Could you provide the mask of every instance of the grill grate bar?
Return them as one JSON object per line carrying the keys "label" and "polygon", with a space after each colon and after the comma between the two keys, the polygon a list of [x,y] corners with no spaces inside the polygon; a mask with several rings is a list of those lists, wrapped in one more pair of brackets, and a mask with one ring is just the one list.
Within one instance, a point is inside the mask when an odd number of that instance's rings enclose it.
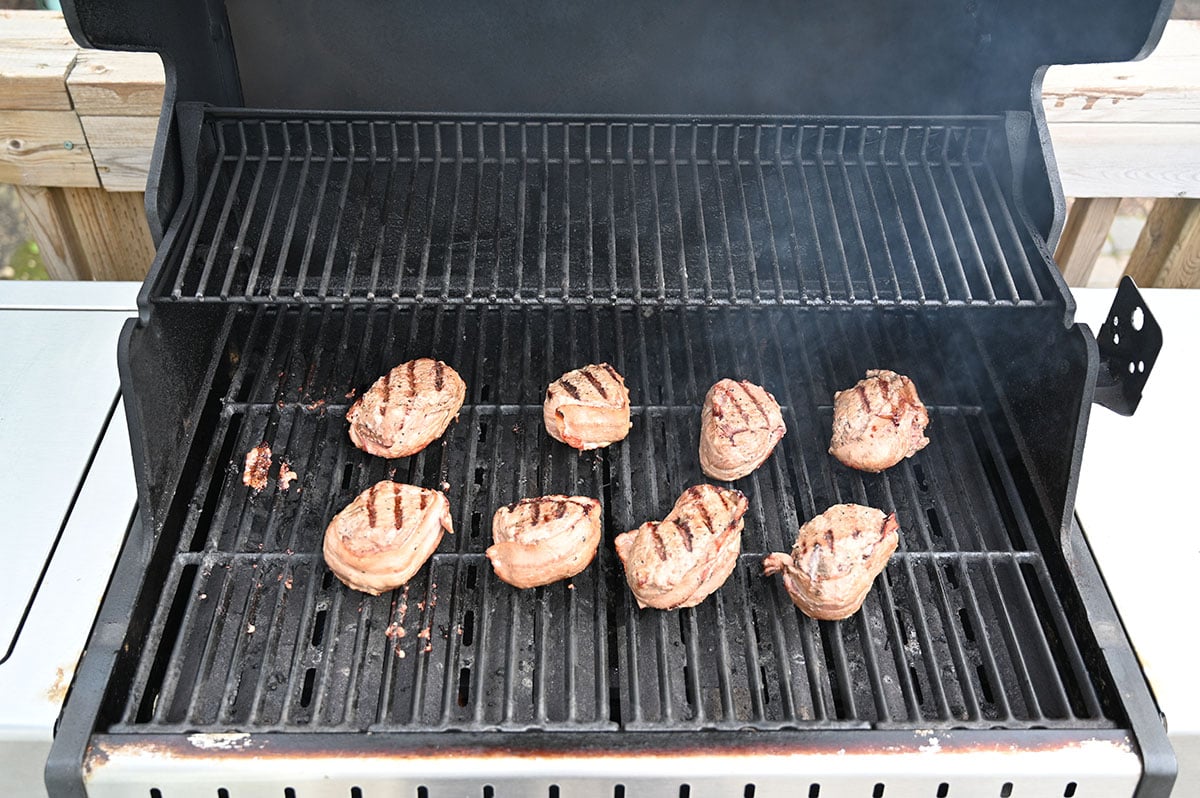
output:
{"label": "grill grate bar", "polygon": [[217,132],[217,149],[216,157],[208,171],[209,175],[182,257],[183,266],[177,270],[171,293],[173,299],[182,299],[184,281],[188,268],[192,264],[203,229],[203,220],[206,219],[222,175],[222,166],[225,161],[226,150],[223,132],[218,125]]}
{"label": "grill grate bar", "polygon": [[[920,271],[902,212],[900,196],[897,192],[892,176],[893,169],[886,166],[881,170],[888,188],[888,201],[883,204],[894,211],[897,223],[894,229],[898,232],[912,275],[918,299],[921,304],[926,303],[927,299]],[[884,154],[887,146],[889,131],[885,130],[884,134],[880,137],[878,158],[881,163],[885,162]],[[888,218],[879,208],[876,213],[881,222]],[[946,297],[943,284],[943,302]]]}
{"label": "grill grate bar", "polygon": [[[979,215],[983,223],[980,227],[987,238],[995,255],[1003,284],[1007,289],[1009,300],[1019,300],[1020,294],[1015,283],[1012,270],[1002,247],[992,218],[979,186],[974,167],[963,169],[971,186],[971,193],[976,206],[982,211]],[[977,132],[968,128],[965,132],[966,145],[969,149],[971,136]],[[986,150],[990,142],[990,131],[984,132],[985,140],[984,149]],[[991,287],[991,275],[984,265],[984,277]],[[972,226],[973,235],[978,235]],[[1036,284],[1031,286],[1036,290]],[[950,176],[954,179],[953,171]]]}
{"label": "grill grate bar", "polygon": [[[855,234],[855,239],[866,267],[866,277],[871,301],[877,304],[880,300],[880,293],[878,289],[869,251],[863,231],[863,221],[857,203],[854,198],[855,193],[850,180],[849,172],[844,156],[836,160],[849,207],[849,214],[852,221]],[[838,151],[844,153],[846,146],[846,129],[842,128],[839,132]]]}
{"label": "grill grate bar", "polygon": [[[260,159],[251,184],[245,212],[238,225],[235,242],[229,254],[225,268],[225,272],[218,295],[222,299],[228,298],[230,285],[236,272],[236,267],[242,257],[246,242],[246,235],[253,217],[257,199],[267,164]],[[241,150],[248,155],[248,148],[244,128],[239,128]],[[241,193],[236,190],[230,192],[229,200],[237,200],[229,206],[240,205]],[[207,281],[206,275],[199,290],[203,292]],[[263,154],[267,153],[265,138],[262,144]],[[223,232],[225,228],[223,223],[217,233]],[[242,159],[242,164],[252,159]],[[235,178],[234,185],[239,184]],[[206,271],[211,267],[206,266]]]}
{"label": "grill grate bar", "polygon": [[759,189],[759,198],[762,205],[762,214],[768,230],[767,247],[771,257],[771,262],[775,288],[775,301],[782,302],[785,298],[783,277],[776,245],[775,225],[772,218],[770,202],[767,191],[767,182],[764,174],[761,155],[762,151],[762,126],[758,124],[755,128],[755,154],[754,159],[756,174],[756,182]]}
{"label": "grill grate bar", "polygon": [[[208,242],[208,249],[195,295],[199,297],[206,295],[206,289],[216,261],[219,249],[213,244],[224,237],[226,226],[235,203],[240,195],[239,189],[241,178],[247,159],[248,150],[243,127],[239,126],[238,131],[239,140],[238,157],[229,186],[226,192],[220,215],[213,236],[214,241]],[[227,147],[224,141],[223,131],[218,130],[222,140],[222,147]]]}
{"label": "grill grate bar", "polygon": [[[739,129],[735,127],[732,132],[733,140],[733,155],[732,164],[734,168],[734,175],[740,201],[739,205],[741,219],[746,239],[746,246],[748,259],[747,270],[750,278],[751,292],[751,301],[755,304],[762,304],[763,298],[761,291],[758,262],[759,254],[758,249],[755,245],[749,214],[746,190],[746,183],[742,171],[742,159],[740,155],[741,136],[739,134]],[[853,300],[852,294],[849,298]]]}
{"label": "grill grate bar", "polygon": [[[932,270],[937,284],[942,296],[942,303],[950,301],[949,288],[944,275],[944,269],[940,267],[940,262],[927,221],[930,217],[925,208],[926,202],[922,201],[908,161],[902,160],[905,183],[909,190],[909,194],[912,201],[919,230],[931,261],[939,265],[939,267]],[[900,145],[903,151],[907,151],[909,146],[909,135],[913,128],[905,127]],[[964,301],[971,302],[969,291]],[[922,158],[924,151],[922,147]]]}
{"label": "grill grate bar", "polygon": [[1018,232],[1012,213],[1008,211],[1004,192],[999,183],[995,173],[990,170],[985,170],[987,180],[994,203],[1004,209],[1003,213],[995,214],[996,218],[1003,224],[1013,245],[1013,250],[1017,253],[1020,264],[1033,300],[1039,303],[1043,302],[1043,294],[1034,275],[1030,258]]}
{"label": "grill grate bar", "polygon": [[[300,173],[296,183],[296,188],[288,214],[282,242],[272,275],[267,296],[269,300],[274,301],[278,299],[288,255],[291,251],[303,196],[303,190],[306,185],[313,154],[310,127],[304,125],[304,153],[300,168]],[[245,296],[247,300],[253,299],[256,282],[252,279],[247,281]],[[281,174],[278,183],[277,191],[281,190],[285,182],[286,170],[281,169]],[[291,138],[285,134],[285,146],[290,154],[291,146]],[[266,248],[260,248],[260,256],[265,254]],[[272,220],[274,216],[273,210],[268,215]]]}
{"label": "grill grate bar", "polygon": [[[697,215],[696,220],[703,277],[703,298],[706,305],[714,300],[714,287],[705,209],[699,166],[696,161],[699,135],[697,125],[691,127],[691,142],[690,146],[691,164],[692,190],[696,198]],[[672,154],[673,170],[678,168],[676,154],[673,149]],[[685,249],[681,240],[680,258],[683,263]],[[681,213],[682,200],[676,210]],[[679,222],[682,231],[682,217]]]}
{"label": "grill grate bar", "polygon": [[[346,187],[353,186],[352,197],[348,196],[349,201],[353,204],[347,224],[353,236],[348,247],[349,251],[346,256],[346,264],[345,273],[341,281],[342,286],[340,291],[335,291],[334,295],[340,298],[350,297],[356,276],[360,280],[359,269],[360,253],[364,239],[368,235],[367,218],[367,207],[369,199],[373,196],[375,183],[380,169],[373,168],[368,170],[361,186],[353,185],[354,177],[348,176]],[[367,123],[365,127],[367,131],[367,145],[371,164],[380,163],[375,123]],[[337,247],[331,247],[331,252],[335,251]]]}
{"label": "grill grate bar", "polygon": [[[785,217],[788,223],[789,244],[801,301],[808,301],[808,291],[801,261],[800,247],[795,222],[795,215],[786,173],[783,163],[783,154],[784,150],[781,127],[776,127],[775,132],[774,162],[778,176],[784,200]],[[693,159],[695,154],[693,150]]]}
{"label": "grill grate bar", "polygon": [[[945,176],[944,184],[949,185],[954,201],[949,205],[957,217],[956,222],[961,221],[961,226],[970,233],[961,237],[963,244],[971,256],[972,264],[978,268],[981,278],[977,284],[982,286],[985,297],[990,302],[996,302],[996,296],[978,241],[978,235],[972,223],[953,171],[945,162],[950,137],[946,137],[943,142],[942,155],[940,162],[940,170]],[[969,130],[964,135],[969,143]],[[952,232],[950,238],[954,238]]]}
{"label": "grill grate bar", "polygon": [[[891,286],[895,301],[904,302],[903,292],[888,241],[887,231],[883,223],[884,218],[876,195],[871,172],[867,167],[866,137],[860,137],[857,154],[862,183],[866,188],[866,194],[869,201],[870,213],[866,215],[878,226],[880,245],[891,281]],[[843,161],[842,166],[844,179],[848,190],[852,192],[850,185],[849,173]],[[882,154],[883,138],[880,137],[880,161],[884,160]],[[860,242],[866,252],[867,246],[861,235],[860,227]]]}
{"label": "grill grate bar", "polygon": [[[957,275],[962,284],[964,298],[969,302],[973,299],[973,293],[965,271],[954,234],[954,229],[950,224],[947,216],[946,205],[933,174],[933,167],[928,158],[931,131],[927,128],[923,131],[922,154],[920,161],[920,167],[932,195],[930,204],[934,211],[933,219],[940,223],[940,232],[945,233],[947,244],[946,249],[953,273]],[[942,273],[944,269],[939,267],[938,272]]]}
{"label": "grill grate bar", "polygon": [[[254,217],[253,210],[264,180],[267,164],[262,158],[255,173],[247,205],[249,210],[243,217],[238,229],[236,242],[225,270],[225,275],[219,295],[223,299],[227,299],[235,276],[239,271],[236,267],[237,262],[246,256],[247,240],[247,232]],[[266,232],[264,238],[269,237],[270,228],[276,221],[275,208],[277,204],[278,191],[287,172],[288,160],[281,165],[276,182],[276,189],[272,194],[271,204],[265,218]],[[265,249],[262,245],[250,247],[255,252],[248,285],[254,285]],[[263,131],[262,140],[262,152],[265,157],[267,150],[267,142],[264,125],[260,122],[260,127]]]}
{"label": "grill grate bar", "polygon": [[[312,216],[309,222],[304,248],[299,262],[299,272],[292,295],[294,300],[305,297],[305,288],[315,247],[318,230],[318,224],[328,192],[328,188],[334,162],[332,137],[329,123],[324,124],[327,146],[321,176],[317,185]],[[305,186],[297,186],[297,208],[299,207]],[[310,127],[306,125],[306,133],[311,137]],[[287,251],[280,253],[281,259],[286,257]],[[307,148],[311,148],[311,141],[306,141]],[[278,295],[270,298],[274,301],[278,301]]]}
{"label": "grill grate bar", "polygon": [[[394,198],[399,149],[395,126],[389,126],[391,157],[388,162],[388,167],[380,212],[377,218],[372,219],[372,225],[378,229],[371,260],[371,269],[366,296],[368,300],[375,300],[379,294],[380,279],[385,233]],[[369,216],[364,208],[364,220]]]}
{"label": "grill grate bar", "polygon": [[[837,212],[837,206],[833,199],[831,183],[829,179],[826,159],[824,151],[825,140],[827,131],[823,126],[819,131],[817,155],[818,174],[820,178],[821,194],[831,219],[827,227],[831,230],[844,280],[846,297],[852,302],[856,300],[856,295],[853,278],[850,272],[850,266]],[[866,266],[866,275],[871,287],[870,294],[875,295],[873,276],[868,262]]]}

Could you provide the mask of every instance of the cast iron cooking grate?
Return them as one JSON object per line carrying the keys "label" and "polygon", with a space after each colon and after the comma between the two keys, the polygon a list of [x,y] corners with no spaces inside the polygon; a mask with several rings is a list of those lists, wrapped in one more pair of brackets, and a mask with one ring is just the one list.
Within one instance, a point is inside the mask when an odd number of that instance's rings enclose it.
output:
{"label": "cast iron cooking grate", "polygon": [[[799,313],[787,308],[458,307],[384,304],[366,307],[241,305],[227,310],[216,381],[198,468],[182,478],[187,512],[162,531],[174,551],[161,590],[144,591],[138,613],[150,627],[106,699],[108,732],[219,731],[633,730],[827,728],[1094,728],[1114,726],[1092,643],[1051,582],[1054,568],[1006,458],[996,392],[967,326],[947,310],[936,324],[917,311],[867,312],[851,308]],[[762,469],[735,484],[751,498],[740,565],[726,585],[698,608],[669,613],[635,608],[611,545],[614,535],[664,514],[682,489],[703,479],[695,456],[700,401],[711,382],[728,374],[768,385],[783,405],[789,433]],[[457,529],[407,587],[375,598],[347,590],[324,568],[319,545],[328,518],[360,490],[385,477],[433,487],[446,482]],[[798,523],[839,500],[897,509],[903,531],[899,549],[858,614],[843,623],[818,623],[795,611],[779,583],[761,576],[762,553],[788,549]],[[563,491],[596,495],[603,502],[605,530],[598,561],[571,582],[520,592],[496,580],[484,555],[494,507],[527,495]],[[414,457],[386,462],[352,447],[342,418],[351,396],[392,365],[419,354],[444,358],[463,374],[469,392],[459,420],[442,439]],[[846,470],[826,454],[832,393],[881,363],[911,374],[931,408],[931,446],[880,476]],[[543,434],[540,403],[547,382],[572,365],[608,359],[627,377],[634,402],[629,440],[582,456]],[[256,496],[239,480],[243,453],[261,441],[301,476],[286,493],[273,483]]]}
{"label": "cast iron cooking grate", "polygon": [[613,304],[774,304],[1029,305],[1052,293],[1043,252],[1014,208],[1004,121],[999,117],[917,120],[605,121],[410,118],[378,115],[355,118],[207,110],[199,124],[197,186],[151,293],[156,300],[283,303],[374,302]]}

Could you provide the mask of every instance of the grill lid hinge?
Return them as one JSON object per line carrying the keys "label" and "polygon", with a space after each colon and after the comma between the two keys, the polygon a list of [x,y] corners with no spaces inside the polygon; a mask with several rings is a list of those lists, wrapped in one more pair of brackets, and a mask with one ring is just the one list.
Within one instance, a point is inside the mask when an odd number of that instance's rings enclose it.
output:
{"label": "grill lid hinge", "polygon": [[1131,416],[1141,400],[1143,389],[1149,377],[1163,342],[1162,332],[1132,278],[1125,276],[1120,283],[1113,303],[1097,337],[1100,356],[1100,365],[1094,401],[1122,415]]}

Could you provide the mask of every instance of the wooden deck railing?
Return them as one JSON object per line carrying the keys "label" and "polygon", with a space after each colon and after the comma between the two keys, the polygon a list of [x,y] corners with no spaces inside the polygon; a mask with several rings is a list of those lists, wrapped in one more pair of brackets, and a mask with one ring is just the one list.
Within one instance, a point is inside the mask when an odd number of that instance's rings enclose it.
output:
{"label": "wooden deck railing", "polygon": [[[16,184],[52,276],[61,278],[142,279],[154,252],[143,216],[142,200],[163,92],[163,71],[157,55],[82,50],[73,42],[57,12],[0,12],[0,181]],[[1043,101],[1065,194],[1076,198],[1057,253],[1059,263],[1071,285],[1086,285],[1122,197],[1157,197],[1127,269],[1143,285],[1200,287],[1200,21],[1171,21],[1156,52],[1143,62],[1051,67],[1043,84]]]}

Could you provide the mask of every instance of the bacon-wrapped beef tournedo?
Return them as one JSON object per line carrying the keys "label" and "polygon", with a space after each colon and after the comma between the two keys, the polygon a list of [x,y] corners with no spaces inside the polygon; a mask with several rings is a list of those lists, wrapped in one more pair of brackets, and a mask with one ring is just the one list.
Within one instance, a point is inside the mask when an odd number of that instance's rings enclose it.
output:
{"label": "bacon-wrapped beef tournedo", "polygon": [[346,414],[350,437],[356,446],[372,455],[389,458],[400,458],[414,454],[442,435],[458,413],[464,400],[466,386],[456,371],[441,361],[422,358],[400,364],[379,379],[351,407]]}
{"label": "bacon-wrapped beef tournedo", "polygon": [[764,560],[764,573],[769,576],[782,572],[785,587],[795,605],[807,615],[818,620],[842,620],[858,611],[878,574],[883,570],[898,544],[898,524],[895,514],[886,515],[880,510],[856,504],[838,504],[803,525],[790,554],[772,552]]}
{"label": "bacon-wrapped beef tournedo", "polygon": [[587,450],[605,447],[626,437],[631,426],[629,393],[622,376],[607,363],[589,365],[566,373],[547,388],[543,409],[544,421],[548,433],[557,440],[580,450]]}
{"label": "bacon-wrapped beef tournedo", "polygon": [[618,536],[615,540],[616,550],[624,566],[627,581],[640,607],[671,609],[696,606],[722,585],[732,572],[740,552],[743,518],[748,506],[747,498],[739,491],[702,484],[690,488],[682,494],[665,520],[661,522],[647,522],[637,529]]}
{"label": "bacon-wrapped beef tournedo", "polygon": [[600,503],[594,498],[578,496],[552,495],[535,498],[526,498],[497,510],[492,523],[493,544],[486,553],[498,577],[505,582],[519,588],[536,587],[574,576],[584,570],[595,557],[602,531]]}
{"label": "bacon-wrapped beef tournedo", "polygon": [[339,579],[351,588],[375,595],[405,585],[437,548],[445,530],[453,533],[449,502],[441,492],[385,480],[363,492],[332,519],[325,533],[323,551],[326,563]]}
{"label": "bacon-wrapped beef tournedo", "polygon": [[786,431],[780,408],[774,397],[762,387],[743,380],[722,379],[711,387],[706,396],[702,410],[699,453],[701,466],[705,474],[714,479],[730,481],[746,476],[758,468],[769,456]]}
{"label": "bacon-wrapped beef tournedo", "polygon": [[868,370],[865,378],[850,389],[837,392],[834,397],[833,433],[829,451],[846,466],[869,472],[878,472],[895,465],[925,447],[930,441],[923,435],[930,418],[909,377],[887,370]]}

